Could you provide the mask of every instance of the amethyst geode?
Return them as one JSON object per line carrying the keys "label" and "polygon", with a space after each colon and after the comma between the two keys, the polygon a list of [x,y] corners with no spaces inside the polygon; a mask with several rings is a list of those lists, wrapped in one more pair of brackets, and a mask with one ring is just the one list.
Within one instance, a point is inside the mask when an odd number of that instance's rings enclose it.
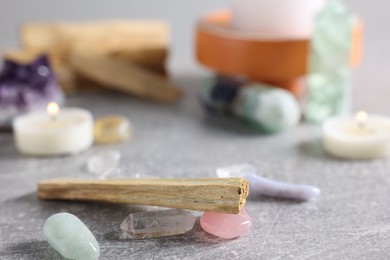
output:
{"label": "amethyst geode", "polygon": [[49,101],[54,101],[60,104],[63,103],[64,97],[63,93],[60,88],[46,56],[42,55],[28,64],[22,64],[9,60],[5,60],[0,75],[0,126],[9,126],[13,118],[16,116],[33,110],[45,108]]}

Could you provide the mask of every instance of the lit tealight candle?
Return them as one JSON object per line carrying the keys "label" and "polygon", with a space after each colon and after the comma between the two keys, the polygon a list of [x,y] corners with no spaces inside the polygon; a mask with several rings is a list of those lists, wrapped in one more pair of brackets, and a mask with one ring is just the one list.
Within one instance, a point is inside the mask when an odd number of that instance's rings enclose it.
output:
{"label": "lit tealight candle", "polygon": [[13,124],[16,146],[21,153],[33,155],[49,155],[72,154],[77,153],[90,147],[93,142],[93,118],[90,112],[86,110],[78,108],[67,108],[60,110],[59,106],[54,102],[50,102],[47,107],[47,111],[38,111],[29,113],[15,118]]}
{"label": "lit tealight candle", "polygon": [[352,159],[371,159],[385,157],[389,155],[390,151],[390,118],[376,115],[368,115],[365,111],[360,111],[355,118],[348,118],[336,117],[326,120],[323,125],[323,142],[325,150],[332,155],[343,158]]}

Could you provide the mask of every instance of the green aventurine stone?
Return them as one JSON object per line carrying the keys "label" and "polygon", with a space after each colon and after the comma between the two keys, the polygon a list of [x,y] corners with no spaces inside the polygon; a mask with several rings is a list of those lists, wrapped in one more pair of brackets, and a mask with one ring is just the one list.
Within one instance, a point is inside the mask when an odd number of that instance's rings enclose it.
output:
{"label": "green aventurine stone", "polygon": [[305,118],[310,121],[315,122],[320,122],[329,117],[335,115],[342,115],[350,111],[351,79],[351,74],[349,64],[352,40],[352,32],[356,19],[349,11],[340,0],[329,0],[323,10],[318,13],[315,19],[313,33],[310,45],[307,90],[307,105],[305,111]]}
{"label": "green aventurine stone", "polygon": [[269,133],[278,132],[290,128],[298,124],[301,117],[301,109],[295,97],[289,92],[285,90],[277,88],[268,87],[264,85],[254,84],[242,88],[236,101],[233,108],[234,114],[241,118],[246,120],[260,127]]}
{"label": "green aventurine stone", "polygon": [[68,259],[87,260],[97,259],[100,255],[100,248],[94,236],[81,220],[72,214],[66,213],[59,213],[53,215],[47,219],[44,225],[43,230],[44,237],[52,247],[56,250],[64,257]]}

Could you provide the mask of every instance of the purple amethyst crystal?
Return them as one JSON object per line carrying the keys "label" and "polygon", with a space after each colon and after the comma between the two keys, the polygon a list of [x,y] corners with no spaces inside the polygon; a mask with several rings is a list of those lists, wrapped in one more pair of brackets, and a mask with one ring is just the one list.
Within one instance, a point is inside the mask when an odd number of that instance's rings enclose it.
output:
{"label": "purple amethyst crystal", "polygon": [[9,60],[5,60],[0,75],[0,126],[9,126],[13,118],[16,116],[33,110],[46,108],[47,102],[54,101],[60,104],[63,103],[64,96],[58,84],[54,73],[50,67],[47,57],[43,55],[27,64],[22,64]]}

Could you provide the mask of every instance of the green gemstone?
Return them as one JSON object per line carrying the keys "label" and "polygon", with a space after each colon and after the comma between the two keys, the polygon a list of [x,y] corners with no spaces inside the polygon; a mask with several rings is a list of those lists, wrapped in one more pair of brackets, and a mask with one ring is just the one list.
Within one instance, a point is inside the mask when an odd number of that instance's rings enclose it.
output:
{"label": "green gemstone", "polygon": [[293,127],[299,123],[301,116],[301,109],[295,97],[289,92],[282,89],[269,87],[265,85],[255,84],[242,88],[236,101],[233,108],[234,114],[243,119],[271,133],[278,132]]}
{"label": "green gemstone", "polygon": [[100,247],[92,233],[90,231],[80,219],[73,215],[68,213],[59,213],[53,215],[47,219],[44,225],[43,230],[44,237],[52,247],[67,259],[88,260],[97,259],[100,255]]}
{"label": "green gemstone", "polygon": [[307,105],[305,111],[305,118],[310,121],[315,122],[320,122],[331,116],[345,114],[350,111],[351,87],[351,74],[349,64],[352,41],[352,32],[356,19],[340,0],[329,0],[323,10],[318,13],[315,19],[313,33],[310,45],[308,68],[307,97]]}

